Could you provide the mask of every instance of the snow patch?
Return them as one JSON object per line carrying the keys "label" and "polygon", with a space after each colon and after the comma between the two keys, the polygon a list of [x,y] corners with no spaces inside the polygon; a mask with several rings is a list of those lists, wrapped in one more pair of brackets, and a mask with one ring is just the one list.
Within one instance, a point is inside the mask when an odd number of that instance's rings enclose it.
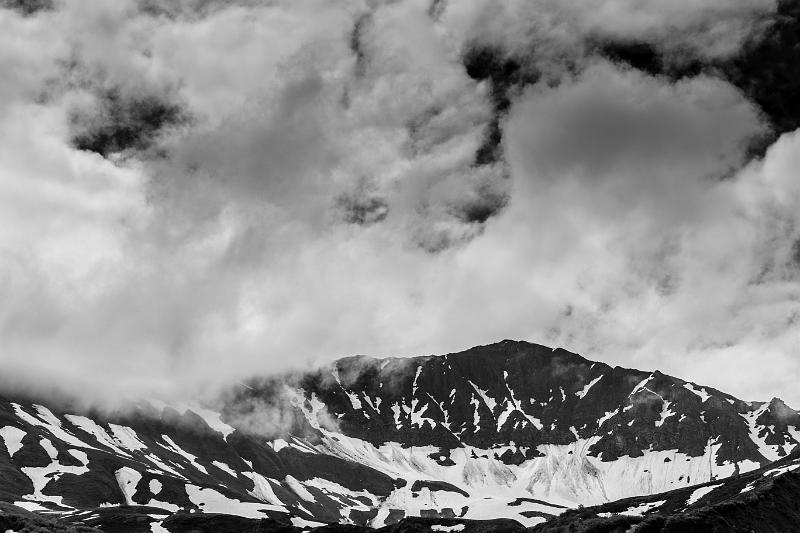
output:
{"label": "snow patch", "polygon": [[222,462],[214,460],[211,464],[222,470],[228,473],[233,477],[237,477],[237,473],[226,464]]}
{"label": "snow patch", "polygon": [[110,423],[108,425],[116,441],[123,447],[129,450],[134,451],[146,449],[147,447],[139,438],[135,431],[129,427]]}
{"label": "snow patch", "polygon": [[78,439],[73,435],[62,429],[60,420],[47,408],[39,405],[34,405],[40,419],[28,414],[18,403],[11,403],[17,417],[32,425],[43,427],[48,431],[56,438],[74,446],[85,448],[93,448],[93,447]]}
{"label": "snow patch", "polygon": [[171,533],[167,529],[162,526],[162,521],[154,521],[150,523],[151,533]]}
{"label": "snow patch", "polygon": [[307,520],[300,517],[291,517],[290,522],[296,527],[308,527],[313,528],[320,527],[326,525],[325,523]]}
{"label": "snow patch", "polygon": [[193,412],[202,418],[211,429],[221,434],[226,441],[228,436],[234,432],[235,428],[222,421],[221,417],[221,413],[208,409],[193,405],[185,409]]}
{"label": "snow patch", "polygon": [[587,395],[589,391],[597,382],[601,380],[605,376],[602,374],[596,378],[586,385],[584,387],[582,390],[575,393],[579,399],[583,399]]}
{"label": "snow patch", "polygon": [[666,499],[661,501],[651,502],[646,502],[634,507],[628,509],[619,513],[620,514],[632,516],[641,516],[650,511],[657,508],[666,503]]}
{"label": "snow patch", "polygon": [[105,429],[94,421],[84,416],[66,414],[65,418],[80,430],[94,437],[99,444],[109,448],[119,455],[130,457],[130,455],[120,447],[120,443],[110,436]]}
{"label": "snow patch", "polygon": [[285,440],[280,438],[272,441],[271,445],[273,449],[276,453],[278,452],[282,449],[289,446],[288,442]]}
{"label": "snow patch", "polygon": [[295,494],[302,499],[309,502],[316,502],[315,498],[297,479],[290,475],[287,475],[284,481]]}
{"label": "snow patch", "polygon": [[470,400],[470,405],[472,405],[474,409],[473,414],[473,424],[475,432],[479,431],[480,427],[479,402],[475,395],[473,393]]}
{"label": "snow patch", "polygon": [[348,390],[343,389],[346,395],[347,395],[354,410],[361,410],[362,406],[361,402],[357,394]]}
{"label": "snow patch", "polygon": [[411,401],[410,420],[412,426],[423,427],[427,421],[433,429],[436,425],[436,421],[423,415],[430,405],[426,403],[420,410],[417,410],[417,405],[419,404],[419,400],[415,398]]}
{"label": "snow patch", "polygon": [[499,431],[505,423],[508,418],[513,412],[517,410],[515,406],[510,402],[506,401],[504,410],[501,412],[497,418],[497,430]]}
{"label": "snow patch", "polygon": [[760,434],[765,428],[758,426],[757,421],[761,414],[769,408],[769,405],[765,403],[759,408],[744,415],[739,414],[744,418],[748,425],[751,440],[758,448],[760,454],[770,461],[776,461],[780,459],[779,448],[777,445],[770,445],[766,443],[766,437],[761,438]]}
{"label": "snow patch", "polygon": [[162,434],[162,440],[167,441],[168,446],[161,445],[161,446],[170,450],[177,454],[181,455],[186,459],[198,470],[208,475],[207,469],[202,465],[197,462],[197,457],[189,453],[184,450],[179,446],[168,436]]}
{"label": "snow patch", "polygon": [[787,465],[768,470],[763,473],[763,476],[777,476],[800,468],[800,463],[793,464]]}
{"label": "snow patch", "polygon": [[2,437],[9,454],[9,457],[13,457],[16,452],[22,448],[22,440],[26,434],[26,432],[14,426],[7,426],[0,429],[0,437]]}
{"label": "snow patch", "polygon": [[68,453],[74,457],[79,461],[85,466],[88,464],[88,456],[85,452],[78,450],[72,449],[68,449]]}
{"label": "snow patch", "polygon": [[40,511],[44,511],[48,512],[53,511],[49,508],[34,502],[26,501],[18,501],[13,503],[16,506],[32,512]]}
{"label": "snow patch", "polygon": [[127,505],[135,505],[133,501],[133,496],[135,495],[137,486],[142,477],[142,474],[132,468],[126,467],[122,467],[115,472],[115,477]]}
{"label": "snow patch", "polygon": [[49,457],[53,460],[57,459],[58,455],[58,451],[57,450],[49,439],[44,438],[40,440],[40,446],[45,450]]}
{"label": "snow patch", "polygon": [[468,381],[479,395],[484,402],[487,406],[492,414],[494,413],[494,410],[497,404],[497,401],[488,395],[488,391],[482,389],[470,380]]}
{"label": "snow patch", "polygon": [[671,402],[667,401],[663,401],[662,407],[662,411],[660,415],[660,420],[655,421],[655,426],[658,427],[662,426],[665,421],[668,417],[678,414],[670,409]]}
{"label": "snow patch", "polygon": [[628,395],[629,397],[632,396],[645,386],[652,378],[652,374],[637,384]]}
{"label": "snow patch", "polygon": [[755,481],[753,481],[749,483],[740,491],[740,494],[742,494],[750,491],[753,490],[755,483]]}
{"label": "snow patch", "polygon": [[243,502],[237,499],[229,498],[217,491],[211,488],[202,488],[195,485],[187,484],[185,487],[187,495],[190,501],[201,509],[204,513],[218,513],[231,514],[255,519],[265,518],[265,511],[285,511],[285,508],[281,506],[270,505],[259,502]]}
{"label": "snow patch", "polygon": [[602,426],[603,424],[604,423],[619,413],[619,408],[618,408],[613,411],[609,411],[605,413],[602,417],[598,419],[598,428]]}
{"label": "snow patch", "polygon": [[687,507],[692,505],[698,501],[703,497],[719,487],[719,485],[709,485],[711,486],[701,487],[692,492],[686,503]]}
{"label": "snow patch", "polygon": [[417,367],[415,375],[412,386],[412,396],[416,395],[417,387],[418,389],[417,382],[419,377],[422,371],[422,367],[421,365]]}
{"label": "snow patch", "polygon": [[148,506],[163,509],[168,511],[174,513],[181,509],[179,505],[168,502],[163,502],[155,499],[151,499],[147,504]]}
{"label": "snow patch", "polygon": [[[51,455],[52,462],[48,465],[43,467],[23,467],[20,469],[31,481],[33,485],[33,493],[24,497],[29,500],[48,502],[63,506],[62,500],[62,496],[54,496],[44,495],[42,492],[50,481],[58,478],[63,474],[81,475],[90,471],[85,465],[77,466],[69,466],[61,465],[59,461],[52,457],[52,452],[55,452],[55,447],[48,451]],[[46,439],[41,439],[51,445],[50,441]]]}
{"label": "snow patch", "polygon": [[173,475],[182,479],[186,479],[184,476],[172,468],[162,461],[159,457],[152,453],[149,453],[145,455],[146,460],[147,459],[157,466],[161,471],[169,473]]}
{"label": "snow patch", "polygon": [[465,527],[465,524],[458,524],[450,526],[440,525],[436,524],[431,526],[431,531],[438,531],[448,533],[454,532],[463,531]]}
{"label": "snow patch", "polygon": [[[275,494],[269,479],[255,472],[243,473],[243,475],[251,479],[254,484],[254,489],[248,493],[255,498],[273,505],[282,506],[283,504],[279,498]],[[277,480],[273,481],[278,484]]]}
{"label": "snow patch", "polygon": [[704,388],[694,386],[694,385],[688,382],[684,384],[684,388],[685,388],[697,396],[701,399],[701,403],[704,403],[712,396],[706,392]]}

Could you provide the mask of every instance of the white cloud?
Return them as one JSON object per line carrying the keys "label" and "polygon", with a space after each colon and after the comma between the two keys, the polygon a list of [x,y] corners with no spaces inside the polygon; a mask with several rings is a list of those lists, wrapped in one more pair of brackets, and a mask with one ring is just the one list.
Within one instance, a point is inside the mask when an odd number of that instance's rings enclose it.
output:
{"label": "white cloud", "polygon": [[[509,165],[470,166],[493,113],[487,85],[470,79],[459,62],[464,44],[475,37],[474,15],[489,4],[452,3],[436,24],[427,14],[427,1],[368,5],[323,2],[205,3],[201,10],[154,17],[137,10],[137,2],[97,2],[63,3],[61,9],[24,19],[4,11],[0,22],[0,62],[19,75],[0,81],[0,261],[2,366],[5,379],[45,385],[56,381],[91,394],[187,393],[240,378],[355,353],[409,355],[447,352],[508,337],[559,344],[611,362],[661,369],[749,397],[782,395],[800,405],[785,377],[793,367],[791,315],[797,313],[792,243],[797,239],[796,136],[784,136],[763,161],[736,173],[742,142],[761,127],[754,109],[731,86],[707,76],[671,83],[581,57],[580,68],[558,73],[559,85],[530,87],[513,106],[505,131]],[[78,106],[93,106],[102,88],[127,96],[150,95],[181,105],[192,118],[153,140],[164,153],[128,154],[115,162],[70,147],[70,113]],[[545,1],[542,24],[553,24],[535,38],[564,50],[557,31],[648,33],[662,13],[650,2],[620,27],[609,14],[589,29],[567,3],[559,14]],[[508,208],[483,227],[465,222],[458,211],[489,189],[497,198],[511,192]],[[379,223],[347,224],[336,199],[348,195],[382,201]],[[668,11],[687,28],[699,25],[709,13],[736,13],[770,6],[740,2],[730,9],[712,1],[708,10]],[[744,383],[737,374],[712,370],[726,359],[760,371]],[[351,42],[355,21],[366,15],[357,39],[365,57],[358,68]],[[618,14],[631,6],[605,1],[597,12]],[[492,28],[502,28],[501,19],[487,22],[482,39],[499,38]],[[516,3],[503,14],[525,21]],[[424,251],[444,242],[457,244],[434,254]]]}

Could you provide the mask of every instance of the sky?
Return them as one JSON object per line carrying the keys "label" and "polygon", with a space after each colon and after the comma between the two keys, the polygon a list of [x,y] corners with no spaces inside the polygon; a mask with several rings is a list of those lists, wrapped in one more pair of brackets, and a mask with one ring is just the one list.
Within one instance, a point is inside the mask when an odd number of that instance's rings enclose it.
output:
{"label": "sky", "polygon": [[[562,347],[608,364],[662,371],[754,401],[779,397],[798,408],[800,288],[800,132],[783,132],[761,157],[747,158],[747,145],[770,130],[763,112],[736,87],[707,71],[678,79],[637,70],[597,54],[597,42],[646,42],[677,64],[691,60],[723,61],[736,55],[777,7],[773,0],[474,0],[470,1],[156,0],[6,1],[0,2],[0,229],[0,373],[7,384],[33,390],[59,388],[104,401],[123,396],[193,396],[252,376],[298,369],[348,355],[405,356],[448,353],[509,338]],[[481,50],[518,69],[501,94],[501,80],[474,75],[465,59]],[[494,130],[493,155],[475,159]]]}

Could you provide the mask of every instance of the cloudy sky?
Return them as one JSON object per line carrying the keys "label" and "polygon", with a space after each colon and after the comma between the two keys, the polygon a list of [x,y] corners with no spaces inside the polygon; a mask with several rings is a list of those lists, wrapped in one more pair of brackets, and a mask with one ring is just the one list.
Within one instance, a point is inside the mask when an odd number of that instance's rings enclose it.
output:
{"label": "cloudy sky", "polygon": [[[12,383],[50,387],[57,384],[92,394],[194,394],[257,373],[274,372],[357,353],[384,356],[446,353],[511,337],[562,347],[611,364],[662,371],[724,390],[751,401],[779,396],[799,408],[800,338],[800,133],[776,131],[766,113],[719,69],[691,65],[726,65],[767,30],[777,7],[773,0],[398,0],[163,0],[3,1],[0,15],[0,374]],[[663,72],[634,68],[611,53],[614,43],[643,43],[660,58]],[[768,149],[751,150],[758,139],[770,139]]]}

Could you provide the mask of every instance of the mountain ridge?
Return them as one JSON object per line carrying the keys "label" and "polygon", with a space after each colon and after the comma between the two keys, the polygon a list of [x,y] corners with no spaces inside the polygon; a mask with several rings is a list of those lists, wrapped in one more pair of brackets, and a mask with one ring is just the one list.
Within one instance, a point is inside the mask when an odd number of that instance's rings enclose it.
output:
{"label": "mountain ridge", "polygon": [[133,505],[164,510],[159,525],[175,513],[227,514],[292,524],[349,523],[380,528],[416,516],[454,520],[508,518],[530,527],[572,508],[689,487],[754,471],[787,456],[800,440],[800,414],[776,398],[768,402],[745,402],[723,392],[664,374],[610,366],[567,351],[525,342],[507,340],[445,355],[401,359],[352,356],[306,372],[251,380],[234,390],[218,412],[194,405],[178,408],[153,401],[141,402],[124,413],[78,412],[16,398],[0,398],[0,501],[88,524],[102,507]]}

